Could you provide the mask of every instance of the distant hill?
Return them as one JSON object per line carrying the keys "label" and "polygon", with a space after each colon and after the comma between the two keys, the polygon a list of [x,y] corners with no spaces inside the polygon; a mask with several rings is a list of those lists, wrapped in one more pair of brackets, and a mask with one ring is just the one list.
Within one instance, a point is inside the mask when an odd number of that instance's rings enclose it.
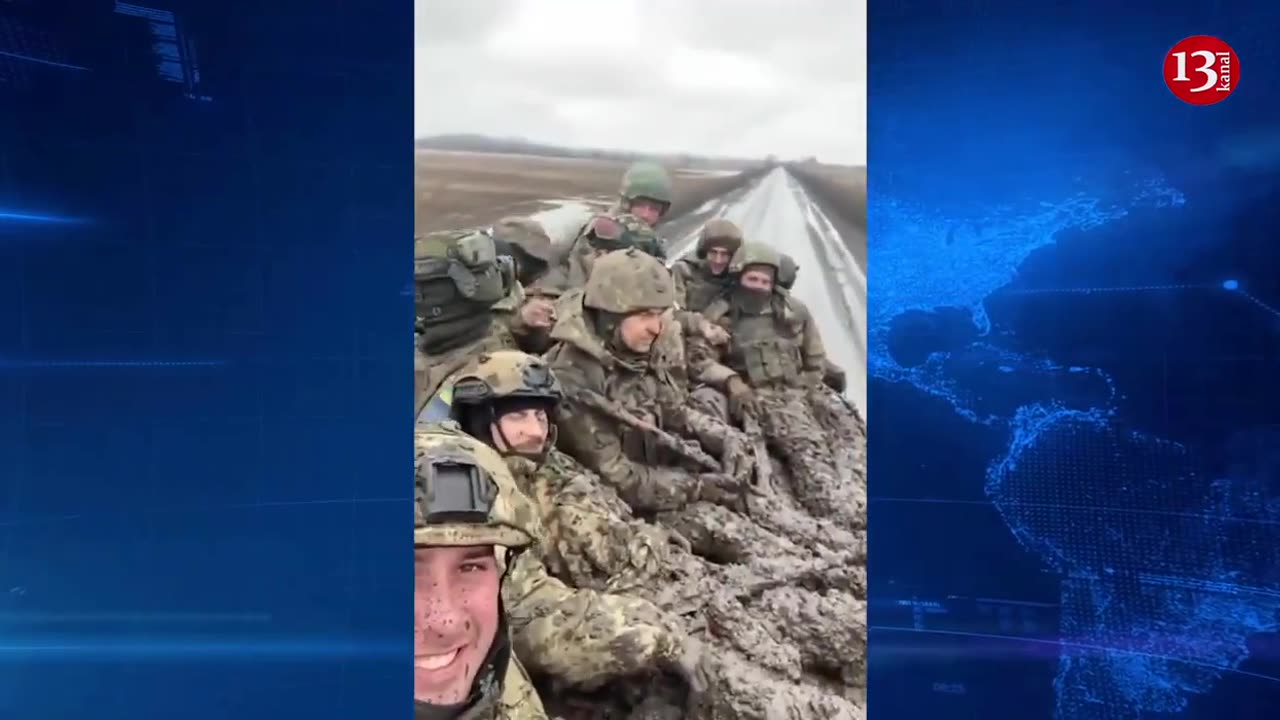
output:
{"label": "distant hill", "polygon": [[761,159],[728,158],[683,154],[658,155],[610,149],[572,148],[530,141],[522,138],[498,138],[475,134],[446,134],[417,139],[414,147],[418,149],[443,151],[533,155],[537,156],[594,159],[622,162],[630,162],[642,159],[659,159],[683,168],[715,168],[753,166],[762,163]]}

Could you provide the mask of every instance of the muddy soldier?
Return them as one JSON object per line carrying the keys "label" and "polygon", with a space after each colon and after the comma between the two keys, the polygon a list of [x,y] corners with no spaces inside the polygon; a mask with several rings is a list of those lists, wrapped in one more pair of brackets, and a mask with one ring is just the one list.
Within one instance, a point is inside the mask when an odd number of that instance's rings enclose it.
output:
{"label": "muddy soldier", "polygon": [[537,299],[526,302],[509,258],[499,256],[492,236],[482,230],[452,233],[436,233],[415,239],[415,403],[418,410],[446,378],[480,351],[519,347],[522,341],[536,344],[536,333],[553,324],[554,308],[549,301]]}
{"label": "muddy soldier", "polygon": [[[548,359],[567,396],[555,415],[562,432],[560,444],[569,453],[608,482],[638,514],[679,509],[699,499],[717,499],[738,494],[752,467],[752,457],[746,445],[723,422],[688,407],[686,381],[673,376],[667,364],[653,361],[658,338],[667,336],[683,349],[681,336],[665,331],[674,301],[674,288],[669,271],[658,259],[633,249],[612,252],[598,259],[585,288],[562,297]],[[684,438],[697,439],[692,448]],[[720,458],[718,465],[707,452]]]}
{"label": "muddy soldier", "polygon": [[512,720],[546,720],[547,716],[526,672],[513,653],[501,592],[506,568],[514,556],[533,543],[526,518],[535,511],[520,496],[505,465],[493,451],[471,439],[456,433],[422,432],[415,439],[414,628],[414,701],[416,718]]}
{"label": "muddy soldier", "polygon": [[[730,413],[739,419],[748,412],[758,420],[772,443],[785,458],[796,484],[795,494],[809,511],[819,515],[830,514],[844,525],[861,524],[854,516],[857,503],[848,494],[851,490],[839,476],[831,451],[823,440],[825,433],[813,415],[812,403],[826,401],[823,377],[828,363],[816,323],[804,303],[775,286],[781,261],[778,253],[765,245],[747,242],[737,251],[729,270],[737,279],[729,295],[712,303],[704,313],[708,320],[728,329],[731,339],[724,349],[714,348],[694,337],[690,351],[701,370],[699,378],[714,385],[716,380],[728,399]],[[719,369],[708,358],[717,359]]]}

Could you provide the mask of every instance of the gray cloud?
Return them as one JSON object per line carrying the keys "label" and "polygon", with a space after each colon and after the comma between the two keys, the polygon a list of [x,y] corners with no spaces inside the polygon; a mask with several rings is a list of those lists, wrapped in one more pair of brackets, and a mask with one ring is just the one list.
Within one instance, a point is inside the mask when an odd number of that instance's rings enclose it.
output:
{"label": "gray cloud", "polygon": [[678,151],[758,157],[769,154],[791,157],[814,155],[832,162],[865,163],[866,30],[865,3],[834,0],[539,0],[470,0],[464,3],[415,0],[416,135],[475,132],[578,146],[608,147],[657,152]]}

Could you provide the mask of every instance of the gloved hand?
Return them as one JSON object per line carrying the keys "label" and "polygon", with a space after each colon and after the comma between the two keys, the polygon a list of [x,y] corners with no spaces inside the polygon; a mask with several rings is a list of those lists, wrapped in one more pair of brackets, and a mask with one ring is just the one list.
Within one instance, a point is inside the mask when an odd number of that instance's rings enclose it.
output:
{"label": "gloved hand", "polygon": [[740,377],[735,375],[726,382],[726,390],[728,398],[730,415],[735,419],[741,419],[744,413],[753,413],[757,411],[754,392]]}

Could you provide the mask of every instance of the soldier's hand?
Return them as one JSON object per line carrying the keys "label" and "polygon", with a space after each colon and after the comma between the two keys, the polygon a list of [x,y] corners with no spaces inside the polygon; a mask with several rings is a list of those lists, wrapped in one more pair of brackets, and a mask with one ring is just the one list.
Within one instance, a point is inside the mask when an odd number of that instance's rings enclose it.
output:
{"label": "soldier's hand", "polygon": [[734,478],[720,473],[705,473],[698,476],[700,487],[699,499],[728,507],[737,507],[741,502],[743,496],[741,483]]}
{"label": "soldier's hand", "polygon": [[544,297],[529,297],[520,308],[520,317],[526,325],[535,328],[550,328],[556,321],[556,313],[554,304]]}
{"label": "soldier's hand", "polygon": [[702,320],[700,330],[700,334],[710,343],[714,346],[726,345],[730,337],[728,331],[721,327],[707,320]]}
{"label": "soldier's hand", "polygon": [[726,387],[729,404],[729,410],[731,417],[740,421],[745,413],[754,413],[756,409],[755,396],[750,386],[738,376],[733,376],[728,380]]}

